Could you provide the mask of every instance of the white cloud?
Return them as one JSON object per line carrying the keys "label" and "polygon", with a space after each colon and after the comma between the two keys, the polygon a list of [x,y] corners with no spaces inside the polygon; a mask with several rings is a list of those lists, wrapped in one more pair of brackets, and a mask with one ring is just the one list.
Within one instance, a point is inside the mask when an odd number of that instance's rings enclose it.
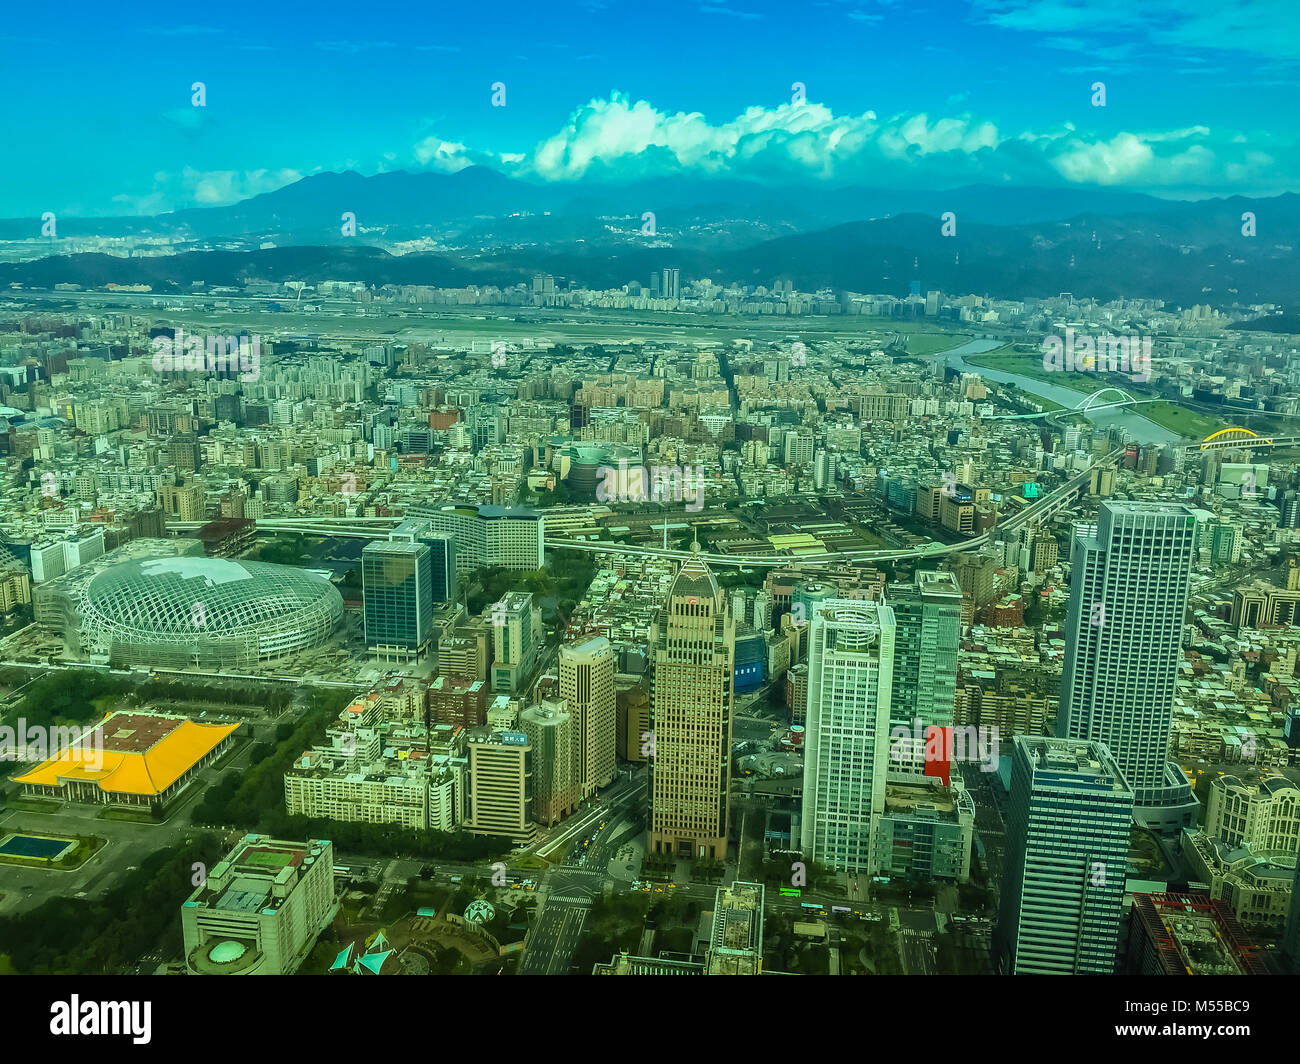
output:
{"label": "white cloud", "polygon": [[226,205],[291,184],[306,175],[297,169],[224,170],[202,171],[187,166],[180,174],[161,172],[154,173],[154,186],[149,192],[141,194],[121,194],[113,197],[113,203],[128,213],[155,214],[175,209]]}
{"label": "white cloud", "polygon": [[1050,129],[1007,130],[969,113],[943,116],[909,112],[882,118],[874,112],[838,115],[819,102],[750,108],[730,120],[713,122],[700,112],[663,112],[647,101],[616,94],[591,100],[574,111],[563,127],[524,152],[496,153],[473,150],[462,143],[428,136],[413,148],[418,162],[446,172],[479,162],[528,178],[563,182],[594,176],[616,180],[686,173],[772,180],[808,178],[881,185],[907,181],[934,188],[973,182],[1067,183],[1123,186],[1153,190],[1222,189],[1229,176],[1246,191],[1300,183],[1300,147],[1267,135],[1197,127],[1100,135],[1066,124]]}
{"label": "white cloud", "polygon": [[476,160],[472,157],[466,145],[459,143],[445,141],[435,136],[430,135],[417,143],[414,149],[415,158],[424,166],[444,172],[455,172],[475,164]]}

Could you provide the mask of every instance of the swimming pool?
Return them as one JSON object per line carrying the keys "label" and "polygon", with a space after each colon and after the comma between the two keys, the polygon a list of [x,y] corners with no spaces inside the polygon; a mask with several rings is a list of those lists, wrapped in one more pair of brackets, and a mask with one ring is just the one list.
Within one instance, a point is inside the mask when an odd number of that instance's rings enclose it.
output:
{"label": "swimming pool", "polygon": [[0,841],[0,856],[11,856],[33,858],[44,860],[55,860],[76,847],[76,841],[71,839],[21,834],[11,834]]}

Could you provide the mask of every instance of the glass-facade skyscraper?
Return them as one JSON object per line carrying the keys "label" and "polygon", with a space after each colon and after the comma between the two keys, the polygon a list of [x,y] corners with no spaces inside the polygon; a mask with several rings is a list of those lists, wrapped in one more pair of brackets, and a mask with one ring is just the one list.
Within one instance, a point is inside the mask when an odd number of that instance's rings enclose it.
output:
{"label": "glass-facade skyscraper", "polygon": [[915,737],[909,745],[896,740],[891,746],[894,770],[917,774],[924,770],[924,741],[928,727],[951,727],[954,723],[957,674],[957,661],[961,632],[962,590],[953,572],[919,571],[913,583],[889,585],[885,597],[893,611],[896,626],[892,672],[891,727],[904,727]]}
{"label": "glass-facade skyscraper", "polygon": [[432,592],[434,600],[441,603],[457,601],[459,588],[456,567],[456,544],[453,536],[430,533],[422,537],[422,541],[429,545],[431,552],[431,570]]}
{"label": "glass-facade skyscraper", "polygon": [[875,865],[872,847],[875,824],[883,810],[890,752],[890,713],[896,621],[890,605],[860,600],[828,599],[814,603],[809,632],[809,660],[801,846],[802,856],[838,870],[873,874]]}
{"label": "glass-facade skyscraper", "polygon": [[1193,554],[1195,519],[1192,509],[1180,503],[1102,502],[1095,533],[1081,535],[1074,546],[1073,573],[1067,621],[1067,643],[1057,728],[1061,737],[1102,742],[1110,750],[1135,799],[1134,817],[1138,822],[1165,833],[1174,833],[1195,817],[1197,802],[1182,771],[1168,759],[1175,688]]}
{"label": "glass-facade skyscraper", "polygon": [[1058,738],[1018,736],[1014,740],[1006,858],[995,952],[1000,970],[1006,974],[1113,974],[1122,913],[1134,795],[1123,779],[1115,760],[1101,743]]}
{"label": "glass-facade skyscraper", "polygon": [[426,543],[397,540],[371,542],[362,550],[362,565],[365,633],[367,646],[381,657],[413,657],[425,652],[431,640],[434,603],[431,572],[431,549]]}

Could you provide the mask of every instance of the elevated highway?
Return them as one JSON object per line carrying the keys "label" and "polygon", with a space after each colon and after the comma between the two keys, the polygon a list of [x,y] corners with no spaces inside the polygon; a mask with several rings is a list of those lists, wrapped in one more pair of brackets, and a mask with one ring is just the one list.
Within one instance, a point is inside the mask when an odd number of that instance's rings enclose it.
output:
{"label": "elevated highway", "polygon": [[[1094,468],[1104,465],[1113,465],[1124,452],[1124,448],[1117,448],[1049,493],[1002,521],[992,530],[953,544],[931,543],[911,548],[890,548],[849,551],[826,551],[805,555],[736,555],[701,552],[698,556],[712,566],[738,567],[831,566],[856,561],[870,562],[933,558],[975,549],[991,541],[994,531],[1014,529],[1027,522],[1046,520],[1070,505],[1088,481]],[[347,538],[375,539],[396,525],[402,518],[310,518],[258,519],[258,532],[279,532]],[[684,550],[545,536],[545,546],[589,552],[684,560],[696,555]],[[168,522],[168,530],[178,532],[198,530],[205,522]]]}

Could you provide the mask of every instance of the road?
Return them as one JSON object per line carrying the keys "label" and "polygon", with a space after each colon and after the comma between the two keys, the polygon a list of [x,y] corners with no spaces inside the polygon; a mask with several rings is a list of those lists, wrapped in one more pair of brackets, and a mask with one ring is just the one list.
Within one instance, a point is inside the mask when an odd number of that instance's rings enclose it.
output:
{"label": "road", "polygon": [[[1119,447],[1086,470],[984,533],[952,544],[930,543],[920,547],[830,551],[793,558],[787,555],[724,555],[702,552],[697,557],[714,566],[753,567],[785,567],[796,561],[802,566],[836,565],[848,561],[879,562],[938,557],[977,549],[990,541],[994,533],[1008,531],[1027,521],[1040,520],[1056,512],[1060,504],[1087,482],[1093,469],[1115,462],[1125,450]],[[356,518],[262,519],[258,521],[259,530],[263,530],[343,537],[373,538],[379,529],[377,524],[358,525]],[[545,547],[579,550],[591,553],[614,554],[686,560],[696,556],[694,552],[600,541],[593,542],[546,536]],[[170,522],[167,529],[177,531],[199,528],[198,522]],[[394,526],[401,518],[390,518],[387,523]],[[377,519],[362,519],[371,523]]]}

